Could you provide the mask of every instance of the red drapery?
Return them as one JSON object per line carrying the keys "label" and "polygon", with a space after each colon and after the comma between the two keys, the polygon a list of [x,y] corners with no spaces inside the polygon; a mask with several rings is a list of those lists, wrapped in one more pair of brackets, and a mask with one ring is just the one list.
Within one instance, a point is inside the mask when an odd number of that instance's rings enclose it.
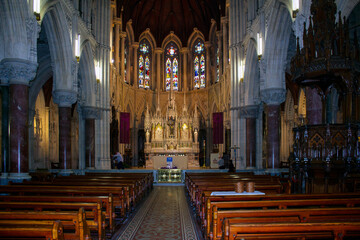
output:
{"label": "red drapery", "polygon": [[120,114],[120,143],[130,144],[130,113],[122,112]]}
{"label": "red drapery", "polygon": [[223,113],[221,112],[216,112],[218,113],[213,113],[213,144],[223,144]]}

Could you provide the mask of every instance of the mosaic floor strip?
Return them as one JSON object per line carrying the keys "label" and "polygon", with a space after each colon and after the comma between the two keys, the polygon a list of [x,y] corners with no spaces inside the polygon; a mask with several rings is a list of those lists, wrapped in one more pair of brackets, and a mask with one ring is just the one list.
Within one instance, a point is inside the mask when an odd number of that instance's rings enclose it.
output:
{"label": "mosaic floor strip", "polygon": [[186,200],[184,186],[156,186],[146,201],[141,207],[134,217],[121,234],[117,240],[165,240],[197,240],[196,234],[193,221],[192,221],[188,205]]}

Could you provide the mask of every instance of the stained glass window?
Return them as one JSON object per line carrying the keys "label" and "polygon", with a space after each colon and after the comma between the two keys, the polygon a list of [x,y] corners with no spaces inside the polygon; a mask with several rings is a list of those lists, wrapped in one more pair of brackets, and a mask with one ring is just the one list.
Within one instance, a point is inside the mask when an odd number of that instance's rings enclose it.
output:
{"label": "stained glass window", "polygon": [[200,40],[198,40],[194,47],[194,88],[203,88],[206,86],[205,81],[205,51],[203,42]]}
{"label": "stained glass window", "polygon": [[150,45],[146,39],[144,39],[140,42],[138,51],[139,53],[139,61],[138,59],[139,67],[139,81],[139,88],[146,88],[144,89],[150,88],[150,84],[151,76],[150,78],[151,68],[151,50]]}
{"label": "stained glass window", "polygon": [[165,61],[166,87],[166,91],[170,90],[171,88],[171,81],[173,90],[178,90],[178,81],[179,75],[178,77],[179,69],[179,58],[178,49],[177,45],[173,42],[171,42],[166,46],[165,51],[165,57],[166,63]]}
{"label": "stained glass window", "polygon": [[166,90],[170,90],[171,74],[171,60],[168,58],[166,62]]}
{"label": "stained glass window", "polygon": [[127,71],[128,55],[129,42],[127,36],[125,40],[124,55],[124,81],[127,82],[128,82]]}
{"label": "stained glass window", "polygon": [[144,87],[144,60],[142,55],[140,55],[139,60],[139,87],[142,87],[140,88]]}

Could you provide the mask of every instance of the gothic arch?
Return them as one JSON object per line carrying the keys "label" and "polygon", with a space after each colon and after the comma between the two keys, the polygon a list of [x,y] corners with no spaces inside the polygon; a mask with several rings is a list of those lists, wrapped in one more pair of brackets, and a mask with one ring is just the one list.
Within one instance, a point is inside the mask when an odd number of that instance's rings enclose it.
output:
{"label": "gothic arch", "polygon": [[266,76],[265,89],[274,88],[283,89],[285,86],[285,67],[286,63],[288,46],[291,32],[292,20],[288,8],[283,4],[276,2],[271,15],[269,22],[265,40],[264,56],[266,67]]}
{"label": "gothic arch", "polygon": [[164,47],[166,47],[168,43],[172,42],[172,41],[178,46],[179,50],[182,48],[182,43],[178,36],[172,32],[170,34],[165,37],[162,43],[161,48],[164,49],[166,48]]}
{"label": "gothic arch", "polygon": [[65,14],[59,2],[53,6],[49,8],[49,11],[45,15],[42,23],[43,23],[46,33],[49,45],[50,52],[54,78],[54,90],[64,90],[73,91],[73,77],[72,72],[75,64],[76,64],[72,50],[71,38],[69,32]]}
{"label": "gothic arch", "polygon": [[190,36],[187,43],[188,48],[191,49],[195,43],[197,39],[201,39],[205,44],[205,38],[203,34],[196,28],[195,27],[193,32]]}
{"label": "gothic arch", "polygon": [[133,43],[134,43],[135,39],[134,38],[134,33],[132,25],[132,20],[129,20],[126,25],[126,31],[129,42],[129,46],[130,45]]}
{"label": "gothic arch", "polygon": [[246,62],[246,67],[244,70],[244,78],[245,92],[244,96],[245,104],[246,106],[258,104],[259,93],[260,89],[259,90],[260,85],[259,76],[259,70],[257,54],[255,41],[252,38],[249,42],[249,44],[247,49],[246,60],[243,64],[245,65]]}
{"label": "gothic arch", "polygon": [[139,40],[139,42],[145,38],[149,43],[152,51],[153,53],[156,47],[157,46],[156,41],[150,30],[151,29],[147,29],[140,35]]}
{"label": "gothic arch", "polygon": [[96,79],[94,61],[94,57],[93,57],[91,45],[89,41],[86,41],[83,45],[79,66],[79,71],[80,83],[81,89],[79,89],[81,98],[83,103],[87,106],[91,106],[95,107],[96,103],[96,98],[95,100],[96,94],[95,89],[97,82],[96,84]]}
{"label": "gothic arch", "polygon": [[336,2],[337,8],[337,12],[341,11],[343,17],[344,15],[347,19],[351,13],[356,6],[356,5],[360,3],[360,1],[358,0],[337,0]]}

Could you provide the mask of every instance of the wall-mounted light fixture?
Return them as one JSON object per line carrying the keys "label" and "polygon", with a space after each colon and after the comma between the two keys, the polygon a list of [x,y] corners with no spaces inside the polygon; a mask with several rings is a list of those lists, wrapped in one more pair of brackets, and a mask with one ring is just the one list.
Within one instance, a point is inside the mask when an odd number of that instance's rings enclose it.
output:
{"label": "wall-mounted light fixture", "polygon": [[262,56],[263,51],[262,42],[262,37],[260,33],[257,33],[257,44],[258,56],[258,60],[260,60]]}
{"label": "wall-mounted light fixture", "polygon": [[243,82],[244,78],[245,64],[244,60],[242,60],[241,59],[239,68],[240,76],[240,82]]}
{"label": "wall-mounted light fixture", "polygon": [[100,69],[101,71],[100,67],[100,63],[98,62],[95,67],[95,71],[96,79],[97,83],[100,83]]}
{"label": "wall-mounted light fixture", "polygon": [[299,11],[299,1],[301,0],[292,0],[292,4],[293,18],[296,18],[297,14]]}
{"label": "wall-mounted light fixture", "polygon": [[75,56],[78,63],[80,59],[80,36],[79,34],[75,40]]}
{"label": "wall-mounted light fixture", "polygon": [[40,21],[41,17],[40,19],[40,0],[33,0],[33,11],[37,21]]}

